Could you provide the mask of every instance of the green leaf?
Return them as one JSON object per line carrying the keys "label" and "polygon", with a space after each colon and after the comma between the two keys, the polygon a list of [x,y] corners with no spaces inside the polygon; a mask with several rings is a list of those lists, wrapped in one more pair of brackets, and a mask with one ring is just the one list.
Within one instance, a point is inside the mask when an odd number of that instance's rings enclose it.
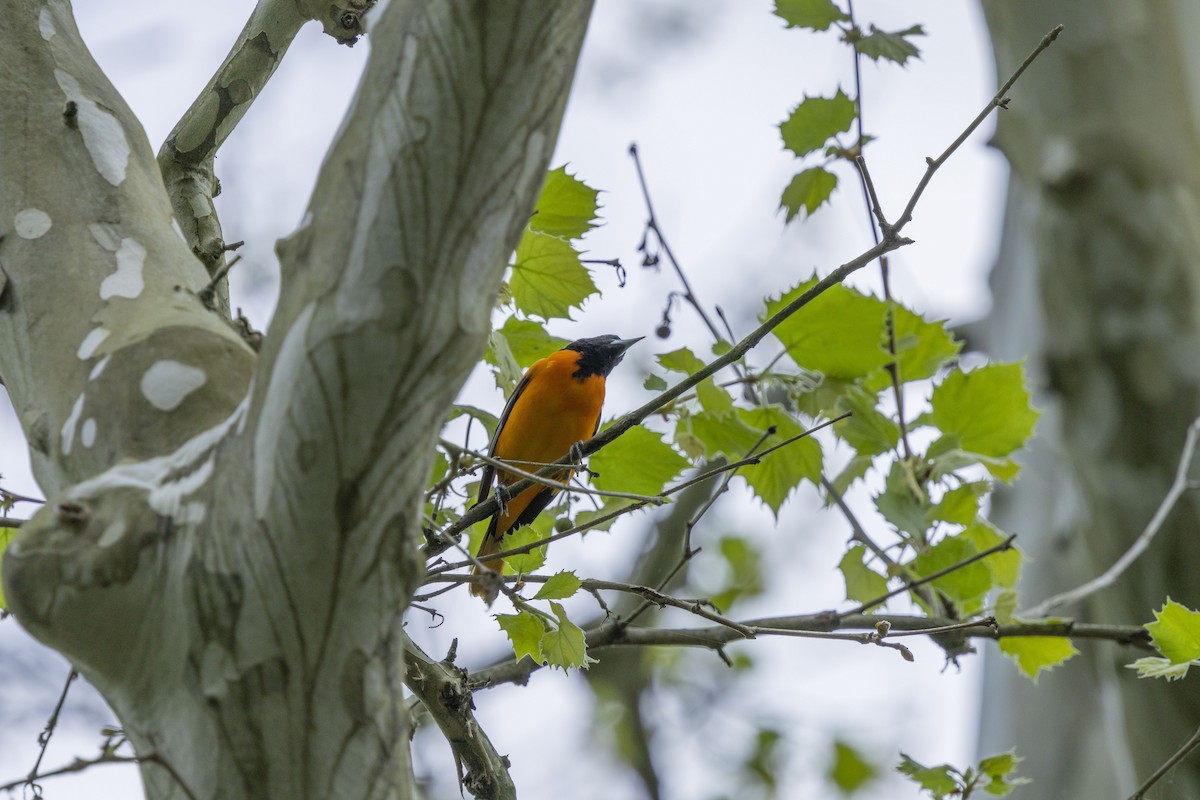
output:
{"label": "green leaf", "polygon": [[[817,371],[836,379],[853,380],[864,376],[888,363],[890,356],[884,348],[884,323],[887,306],[885,302],[840,285],[833,285],[775,328],[773,334],[787,350],[790,357],[802,368]],[[800,284],[777,299],[768,300],[765,318],[772,316],[814,286],[818,280],[814,278]]]}
{"label": "green leaf", "polygon": [[526,369],[536,361],[561,349],[568,343],[566,339],[549,335],[542,325],[534,321],[509,317],[499,330],[503,335],[516,362],[522,369]]}
{"label": "green leaf", "polygon": [[892,309],[896,343],[897,364],[901,382],[905,383],[932,377],[944,366],[957,356],[963,345],[945,327],[945,321],[930,322],[900,304],[893,304]]}
{"label": "green leaf", "polygon": [[578,239],[595,226],[598,191],[566,172],[566,164],[548,172],[535,208],[535,212],[529,223],[530,230],[566,239]]}
{"label": "green leaf", "polygon": [[756,445],[763,433],[744,422],[734,409],[726,411],[704,411],[692,415],[681,421],[689,434],[703,443],[706,457],[711,459],[723,454],[730,460],[739,460],[745,457],[750,449]]}
{"label": "green leaf", "polygon": [[920,50],[905,37],[926,35],[921,25],[915,25],[905,30],[893,32],[885,32],[871,25],[869,34],[858,39],[854,44],[856,51],[876,61],[881,58],[903,65],[910,58],[918,58]]}
{"label": "green leaf", "polygon": [[1030,406],[1030,394],[1025,387],[1023,369],[1020,363],[986,365],[970,372],[954,371],[934,389],[931,399],[933,423],[946,435],[956,437],[961,450],[988,457],[1004,458],[1025,444],[1031,436],[1039,413]]}
{"label": "green leaf", "polygon": [[827,30],[832,23],[850,19],[830,0],[776,0],[774,13],[786,22],[788,28],[799,27],[819,31]]}
{"label": "green leaf", "polygon": [[1064,663],[1079,652],[1068,638],[1052,636],[1023,636],[1021,637],[1005,637],[999,641],[999,649],[1007,656],[1013,659],[1021,673],[1032,680],[1035,685],[1042,670],[1048,671]]}
{"label": "green leaf", "polygon": [[949,795],[956,794],[960,788],[960,783],[956,776],[956,771],[948,765],[944,764],[934,767],[926,767],[915,761],[905,754],[901,753],[901,761],[896,770],[905,775],[915,782],[924,790],[928,792],[934,800],[942,800]]}
{"label": "green leaf", "polygon": [[1162,655],[1175,664],[1190,662],[1200,658],[1200,614],[1172,600],[1168,597],[1164,606],[1155,613],[1155,621],[1144,626],[1151,636],[1152,642]]}
{"label": "green leaf", "polygon": [[655,374],[650,374],[645,379],[643,385],[646,390],[654,392],[660,392],[668,388],[668,384],[666,380],[660,376]]}
{"label": "green leaf", "polygon": [[509,284],[516,306],[522,313],[544,319],[561,318],[570,319],[570,309],[581,305],[584,300],[598,292],[589,273],[580,262],[578,254],[567,240],[536,231],[527,229],[519,242]]}
{"label": "green leaf", "polygon": [[569,598],[575,594],[581,586],[582,582],[573,571],[560,571],[551,577],[534,596],[535,600],[540,599],[553,600]]}
{"label": "green leaf", "polygon": [[[874,459],[870,456],[859,455],[851,459],[838,475],[833,478],[831,482],[837,493],[844,496],[853,482],[863,477],[873,464]],[[831,505],[834,501],[832,494],[827,494],[825,502],[826,506]]]}
{"label": "green leaf", "polygon": [[[931,585],[955,601],[965,606],[973,606],[993,587],[991,571],[980,561],[974,561],[932,581]],[[919,578],[961,564],[978,552],[973,544],[961,537],[947,537],[933,547],[917,556],[911,564]]]}
{"label": "green leaf", "polygon": [[1137,670],[1138,678],[1164,678],[1169,682],[1181,679],[1186,676],[1193,662],[1187,662],[1179,664],[1173,663],[1169,659],[1158,657],[1145,657],[1136,660],[1132,664],[1126,665],[1128,668]]}
{"label": "green leaf", "polygon": [[926,521],[927,500],[918,493],[918,485],[906,462],[898,460],[894,461],[886,479],[884,491],[874,498],[875,505],[880,514],[899,530],[919,539],[923,538],[929,527]]}
{"label": "green leaf", "polygon": [[544,624],[537,616],[524,611],[514,615],[508,615],[502,614],[494,615],[501,629],[508,635],[513,647],[515,658],[519,661],[523,656],[528,655],[537,663],[542,663],[541,642],[546,633],[546,628]]}
{"label": "green leaf", "polygon": [[[2,569],[4,554],[11,540],[15,535],[18,529],[6,528],[0,528],[0,576],[2,576]],[[7,606],[3,591],[2,577],[0,577],[0,609],[5,609]]]}
{"label": "green leaf", "polygon": [[704,362],[700,359],[688,348],[681,348],[671,352],[659,354],[655,356],[660,365],[669,371],[682,373],[688,375],[697,372],[705,366]]}
{"label": "green leaf", "polygon": [[853,388],[844,395],[840,404],[841,410],[850,411],[852,416],[835,424],[834,431],[861,455],[877,455],[895,448],[900,438],[900,431],[897,423],[877,410],[877,397],[857,388]]}
{"label": "green leaf", "polygon": [[448,422],[463,416],[470,417],[483,425],[487,432],[489,442],[492,437],[498,424],[498,416],[474,406],[457,404],[452,406],[446,421]]}
{"label": "green leaf", "polygon": [[978,481],[963,484],[944,493],[940,501],[927,511],[926,518],[927,524],[932,525],[936,520],[965,526],[971,524],[977,516],[981,497],[987,493],[989,486],[985,481]]}
{"label": "green leaf", "polygon": [[494,377],[497,387],[507,395],[511,393],[522,376],[523,370],[518,363],[504,334],[501,330],[493,330],[488,339],[488,347],[485,353],[485,360],[496,367]]}
{"label": "green leaf", "polygon": [[719,552],[728,567],[728,578],[725,588],[713,594],[710,600],[721,610],[727,610],[740,598],[757,596],[763,592],[762,565],[762,557],[760,551],[750,542],[741,537],[726,536],[719,541]]}
{"label": "green leaf", "polygon": [[978,768],[979,774],[988,778],[989,782],[983,786],[987,792],[995,796],[1004,796],[1008,794],[1017,786],[1029,782],[1024,779],[1014,777],[1013,774],[1022,759],[1016,756],[1014,751],[983,758],[979,763]]}
{"label": "green leaf", "polygon": [[855,104],[840,88],[833,98],[815,97],[806,97],[792,112],[787,120],[779,124],[784,146],[799,158],[822,148],[829,139],[839,133],[849,130],[855,118]]}
{"label": "green leaf", "polygon": [[822,167],[814,167],[796,174],[782,193],[780,207],[786,211],[785,222],[789,223],[804,211],[809,217],[822,205],[828,201],[838,184],[837,176]]}
{"label": "green leaf", "polygon": [[689,466],[689,462],[667,443],[663,441],[661,434],[637,425],[589,458],[588,465],[594,472],[592,482],[597,488],[608,491],[619,491],[645,495],[655,495],[662,491],[665,484]]}
{"label": "green leaf", "polygon": [[878,770],[869,762],[851,745],[841,740],[835,740],[833,744],[834,748],[833,761],[828,774],[829,779],[840,791],[843,795],[850,795],[878,777]]}
{"label": "green leaf", "polygon": [[546,632],[541,641],[541,652],[545,663],[552,667],[560,667],[565,671],[572,667],[585,669],[596,661],[587,655],[584,631],[569,620],[562,605],[551,601],[551,608],[557,619],[558,629]]}
{"label": "green leaf", "polygon": [[[999,551],[988,556],[980,562],[987,567],[991,574],[995,586],[1007,589],[1014,588],[1018,579],[1021,562],[1021,552],[1016,548],[1011,546],[1006,550]],[[982,552],[1002,543],[1006,537],[1001,532],[985,521],[980,521],[969,526],[959,534],[959,538],[969,541],[975,548],[976,552]]]}
{"label": "green leaf", "polygon": [[866,551],[863,545],[854,545],[847,552],[839,564],[839,568],[843,575],[846,586],[846,598],[854,602],[863,603],[879,598],[887,593],[887,578],[865,565]]}
{"label": "green leaf", "polygon": [[[805,480],[819,485],[822,469],[822,453],[818,443],[813,437],[805,437],[767,455],[758,464],[742,467],[738,472],[760,499],[778,516],[779,509],[795,487]],[[804,428],[781,407],[770,405],[749,409],[736,409],[737,416],[748,426],[764,433],[773,426],[776,432],[767,438],[759,447],[760,451],[803,432]],[[741,458],[745,452],[741,455],[730,457]]]}
{"label": "green leaf", "polygon": [[[547,515],[542,515],[526,526],[516,529],[503,537],[500,546],[502,550],[511,549],[524,546],[548,537],[552,533],[553,519]],[[506,573],[526,574],[534,572],[544,565],[547,555],[547,545],[543,544],[526,553],[510,556],[505,559]]]}

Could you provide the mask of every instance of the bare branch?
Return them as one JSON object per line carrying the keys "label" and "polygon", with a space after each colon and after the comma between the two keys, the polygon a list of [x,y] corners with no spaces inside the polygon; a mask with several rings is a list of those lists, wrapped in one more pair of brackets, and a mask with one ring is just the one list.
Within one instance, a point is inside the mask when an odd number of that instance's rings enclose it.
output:
{"label": "bare branch", "polygon": [[1200,745],[1200,728],[1198,728],[1189,739],[1132,794],[1129,800],[1143,800],[1147,792],[1175,766]]}
{"label": "bare branch", "polygon": [[1190,488],[1189,473],[1200,436],[1200,417],[1189,426],[1174,480],[1155,513],[1144,529],[1125,552],[1101,575],[1073,589],[1053,596],[1031,608],[1017,613],[1025,617],[1040,617],[1059,607],[1077,602],[1113,584],[1151,544],[1184,491]]}

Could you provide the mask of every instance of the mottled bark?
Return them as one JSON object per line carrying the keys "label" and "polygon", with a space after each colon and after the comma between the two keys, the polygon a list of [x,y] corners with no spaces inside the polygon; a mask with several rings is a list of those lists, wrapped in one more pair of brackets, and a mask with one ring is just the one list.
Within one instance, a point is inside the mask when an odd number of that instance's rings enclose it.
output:
{"label": "mottled bark", "polygon": [[[1200,66],[1189,38],[1200,26],[1200,6],[1183,1],[1074,3],[1063,0],[984,0],[1000,74],[1005,74],[1047,28],[1064,22],[1067,30],[1003,113],[995,142],[1013,165],[1003,246],[992,280],[996,309],[980,337],[986,350],[1005,359],[1027,356],[1045,414],[1018,487],[997,500],[997,516],[1030,553],[1021,587],[1025,606],[1092,577],[1112,564],[1144,527],[1171,483],[1188,425],[1200,410],[1200,273],[1196,255],[1200,246],[1200,137],[1195,126],[1200,112]],[[1200,720],[1200,690],[1194,682],[1139,681],[1124,665],[1137,655],[1115,646],[1095,646],[1033,687],[997,658],[988,665],[981,747],[989,752],[1016,746],[1025,759],[1020,772],[1034,779],[1036,797],[1124,798],[1189,736]],[[1200,508],[1186,495],[1151,548],[1115,586],[1061,612],[1085,621],[1146,623],[1168,594],[1193,606],[1199,605]],[[1172,797],[1200,796],[1200,763],[1192,758],[1173,773]]]}
{"label": "mottled bark", "polygon": [[400,618],[418,577],[419,514],[435,436],[453,396],[482,351],[504,267],[532,206],[554,143],[591,3],[393,1],[373,28],[372,57],[352,110],[323,166],[305,223],[280,248],[283,271],[280,303],[259,355],[196,297],[210,277],[172,225],[172,209],[152,151],[136,120],[87,53],[65,0],[14,5],[0,30],[0,373],[25,425],[39,482],[51,501],[20,532],[3,560],[6,595],[22,626],[67,656],[109,701],[137,749],[149,798],[396,798],[413,796]]}

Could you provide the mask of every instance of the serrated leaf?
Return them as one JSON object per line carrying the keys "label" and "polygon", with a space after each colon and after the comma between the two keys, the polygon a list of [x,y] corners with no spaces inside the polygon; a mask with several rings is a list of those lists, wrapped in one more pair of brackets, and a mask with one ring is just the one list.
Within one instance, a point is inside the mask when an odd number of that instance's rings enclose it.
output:
{"label": "serrated leaf", "polygon": [[536,231],[527,229],[519,242],[509,284],[516,306],[523,314],[544,319],[561,318],[570,319],[570,309],[581,305],[584,300],[598,292],[587,269],[580,262],[579,255],[567,240]]}
{"label": "serrated leaf", "polygon": [[903,65],[910,58],[918,58],[920,50],[909,41],[908,37],[925,35],[922,25],[916,25],[901,31],[885,32],[871,24],[869,33],[855,41],[854,46],[858,52],[876,61],[881,58]]}
{"label": "serrated leaf", "polygon": [[668,384],[666,380],[660,376],[655,374],[649,374],[644,381],[643,386],[647,391],[660,392],[668,388]]}
{"label": "serrated leaf", "polygon": [[840,89],[832,98],[806,96],[780,126],[784,147],[800,157],[822,148],[828,140],[837,134],[849,130],[856,116],[855,103]]}
{"label": "serrated leaf", "polygon": [[1004,796],[1008,794],[1017,786],[1029,781],[1012,776],[1022,759],[1016,756],[1015,751],[1004,753],[984,758],[979,762],[978,769],[979,774],[988,778],[989,782],[983,786],[986,792],[995,796]]}
{"label": "serrated leaf", "polygon": [[529,223],[529,228],[535,231],[567,239],[578,239],[595,226],[598,191],[566,172],[566,164],[548,172],[535,208],[535,212]]}
{"label": "serrated leaf", "polygon": [[587,668],[596,661],[587,655],[584,631],[569,620],[562,605],[551,601],[551,608],[558,622],[558,629],[546,632],[541,641],[541,652],[544,663],[552,667],[560,667],[565,671],[570,668]]}
{"label": "serrated leaf", "polygon": [[504,334],[501,330],[493,330],[488,339],[488,347],[485,353],[485,361],[496,367],[493,377],[498,388],[506,394],[511,393],[523,374],[523,370],[518,363]]}
{"label": "serrated leaf", "polygon": [[[802,368],[819,372],[828,377],[847,381],[860,378],[887,364],[891,357],[884,348],[884,323],[887,306],[884,302],[841,285],[833,285],[775,328],[773,334],[787,350],[790,357]],[[767,302],[766,317],[773,315],[817,284],[814,278],[800,284],[780,297]]]}
{"label": "serrated leaf", "polygon": [[900,431],[897,423],[877,410],[877,397],[854,387],[843,396],[840,405],[841,410],[851,412],[851,416],[835,424],[834,431],[861,455],[876,455],[894,449],[899,441]]}
{"label": "serrated leaf", "polygon": [[851,745],[841,740],[834,740],[833,762],[827,776],[843,795],[851,795],[868,783],[878,777],[878,770],[869,762]]}
{"label": "serrated leaf", "polygon": [[1039,412],[1031,408],[1029,391],[1025,388],[1023,369],[1020,363],[985,365],[969,372],[954,371],[934,389],[931,399],[931,420],[945,435],[956,437],[959,448],[967,452],[998,459],[1006,457],[1025,444],[1032,435]]}
{"label": "serrated leaf", "polygon": [[978,552],[973,544],[961,537],[947,537],[928,550],[918,555],[911,564],[918,578],[961,564],[962,566],[931,582],[932,586],[963,606],[975,605],[993,586],[991,570],[980,561],[962,564]]}
{"label": "serrated leaf", "polygon": [[568,340],[548,334],[543,325],[532,320],[525,320],[510,316],[499,330],[503,336],[515,361],[522,369],[526,369],[536,361],[562,349]]}
{"label": "serrated leaf", "polygon": [[[1006,589],[1012,589],[1017,584],[1021,562],[1021,553],[1016,547],[1010,547],[1009,549],[996,552],[984,558],[981,562],[991,573],[995,586]],[[1006,537],[987,522],[979,521],[967,527],[958,536],[972,544],[977,552],[982,552],[1002,543]]]}
{"label": "serrated leaf", "polygon": [[875,505],[879,513],[900,531],[919,539],[923,537],[928,528],[926,517],[928,501],[920,492],[918,484],[904,461],[897,460],[893,462],[885,481],[884,491],[874,498]]}
{"label": "serrated leaf", "polygon": [[887,593],[887,578],[865,565],[866,551],[863,545],[853,545],[838,564],[846,585],[846,598],[854,602],[863,603],[879,598]]}
{"label": "serrated leaf", "polygon": [[501,629],[506,633],[512,644],[516,660],[520,660],[523,656],[528,655],[537,663],[542,663],[541,642],[546,632],[545,624],[534,615],[523,611],[514,615],[497,614],[495,617]]}
{"label": "serrated leaf", "polygon": [[1136,660],[1132,664],[1126,665],[1128,668],[1137,670],[1138,678],[1164,678],[1169,682],[1185,678],[1193,662],[1187,662],[1179,664],[1173,663],[1168,659],[1159,657],[1145,657]]}
{"label": "serrated leaf", "polygon": [[685,423],[688,433],[703,443],[706,457],[711,458],[723,455],[731,461],[742,459],[760,440],[762,432],[746,424],[734,410],[717,412],[703,411],[688,417]]}
{"label": "serrated leaf", "polygon": [[1064,663],[1079,652],[1067,637],[1044,636],[1044,637],[1030,636],[1028,637],[1006,637],[1000,640],[998,644],[1001,651],[1016,663],[1020,672],[1036,684],[1041,671],[1048,671]]}
{"label": "serrated leaf", "polygon": [[[830,482],[839,494],[844,496],[853,482],[863,477],[873,464],[874,458],[860,455],[851,459],[838,475]],[[825,502],[826,506],[834,503],[834,497],[828,493]]]}
{"label": "serrated leaf", "polygon": [[810,217],[821,206],[828,201],[838,184],[838,177],[822,167],[814,167],[803,171],[795,175],[781,195],[780,208],[785,209],[785,222],[789,223],[803,212]]}
{"label": "serrated leaf", "polygon": [[925,521],[930,525],[937,520],[966,526],[974,521],[978,513],[980,500],[988,491],[988,484],[982,480],[963,484],[944,493],[940,501],[928,510]]}
{"label": "serrated leaf", "polygon": [[636,426],[589,458],[588,465],[594,472],[592,482],[597,488],[608,491],[620,491],[643,495],[656,495],[661,492],[665,484],[689,466],[689,462],[662,439],[662,435],[640,426]]}
{"label": "serrated leaf", "polygon": [[892,308],[896,343],[897,368],[902,383],[927,379],[934,376],[939,370],[957,356],[964,343],[955,340],[952,334],[947,330],[945,321],[930,322],[902,305],[894,304]]}
{"label": "serrated leaf", "polygon": [[704,362],[700,359],[689,349],[685,347],[666,353],[658,354],[654,357],[664,369],[689,375],[698,371],[705,366]]}
{"label": "serrated leaf", "polygon": [[[553,519],[547,515],[541,515],[529,524],[509,533],[502,538],[500,545],[501,551],[524,546],[548,537],[552,533]],[[544,565],[547,555],[547,545],[543,544],[526,553],[510,556],[505,559],[505,572],[522,574],[535,572]]]}
{"label": "serrated leaf", "polygon": [[1144,626],[1151,636],[1152,642],[1162,655],[1175,664],[1190,662],[1200,658],[1200,614],[1172,600],[1168,597],[1163,607],[1155,612],[1155,621]]}
{"label": "serrated leaf", "polygon": [[896,768],[898,772],[905,775],[915,782],[924,790],[930,793],[933,800],[941,800],[949,795],[956,794],[960,787],[953,768],[946,764],[939,765],[934,767],[926,767],[915,761],[905,754],[901,752],[901,762]]}
{"label": "serrated leaf", "polygon": [[708,411],[727,411],[734,407],[733,398],[727,390],[716,385],[713,378],[709,377],[697,384],[695,388],[697,396],[702,408]]}
{"label": "serrated leaf", "polygon": [[[752,489],[755,495],[767,505],[777,517],[780,508],[792,491],[804,480],[819,484],[822,471],[822,453],[818,442],[813,437],[805,437],[767,455],[758,464],[742,467],[738,473]],[[759,451],[804,432],[803,428],[789,413],[777,406],[761,406],[753,409],[737,409],[736,414],[747,426],[764,433],[772,426],[776,432],[761,443]]]}
{"label": "serrated leaf", "polygon": [[776,0],[774,13],[786,22],[788,28],[799,27],[819,31],[827,30],[834,22],[849,20],[848,16],[830,0]]}
{"label": "serrated leaf", "polygon": [[556,600],[568,598],[574,595],[582,585],[582,581],[577,577],[573,571],[560,571],[547,580],[535,595],[534,599]]}

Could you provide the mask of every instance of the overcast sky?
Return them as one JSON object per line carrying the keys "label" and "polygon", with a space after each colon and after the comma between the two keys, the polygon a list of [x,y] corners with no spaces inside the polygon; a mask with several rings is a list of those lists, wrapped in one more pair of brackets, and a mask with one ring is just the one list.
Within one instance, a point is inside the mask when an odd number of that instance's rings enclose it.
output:
{"label": "overcast sky", "polygon": [[[660,221],[703,303],[724,307],[738,335],[749,331],[765,294],[784,290],[817,271],[821,275],[870,246],[870,236],[858,191],[843,191],[810,222],[786,226],[776,210],[780,191],[799,168],[781,148],[776,126],[802,97],[851,88],[851,62],[836,36],[786,31],[767,0],[598,0],[555,159],[600,190],[605,224],[585,239],[592,258],[620,258],[629,273],[625,289],[607,272],[597,276],[605,295],[551,331],[568,339],[611,331],[626,336],[651,335],[675,278],[637,266],[645,210],[626,149],[637,141]],[[669,798],[714,798],[729,780],[720,751],[764,719],[781,727],[792,762],[784,798],[821,798],[829,735],[842,735],[889,766],[901,748],[925,763],[964,763],[973,756],[978,658],[944,671],[939,648],[918,643],[916,664],[903,663],[890,651],[846,644],[787,641],[742,644],[764,667],[764,676],[697,722],[696,708],[722,668],[716,658],[696,659],[693,681],[679,695],[655,701],[653,712],[672,737],[662,769]],[[341,48],[310,24],[216,162],[224,192],[218,202],[227,239],[248,242],[232,279],[234,303],[265,329],[278,287],[272,244],[298,224],[322,156],[353,92],[370,43]],[[866,63],[863,91],[870,166],[885,207],[894,218],[925,168],[925,156],[940,153],[994,92],[993,65],[980,13],[975,2],[858,0],[857,17],[887,30],[924,24],[923,57],[905,69]],[[94,55],[145,125],[153,146],[158,146],[222,58],[253,4],[244,0],[142,3],[125,0],[78,0],[77,19]],[[1005,172],[1001,158],[986,147],[990,123],[938,174],[907,232],[917,243],[893,256],[893,287],[898,296],[933,318],[970,322],[988,311],[986,277],[995,249]],[[527,689],[495,689],[477,697],[481,720],[502,752],[511,752],[522,798],[633,798],[633,785],[622,784],[587,729],[596,724],[580,677],[540,673]],[[756,531],[786,590],[764,599],[746,613],[800,613],[834,607],[845,592],[835,568],[847,535],[842,521],[822,514],[817,493],[805,489],[790,500],[778,523],[747,499],[724,501],[708,522],[716,533]],[[0,628],[0,781],[27,773],[36,755],[36,737],[67,673],[63,660],[31,642],[11,619]],[[464,664],[484,664],[507,646],[483,608],[462,598],[440,606],[451,622],[431,632],[415,617],[409,627],[428,647],[442,651],[458,635]],[[703,350],[706,337],[685,308],[675,310],[673,339],[639,345],[614,376],[606,413],[613,416],[640,401],[642,376],[654,352],[687,345]],[[45,765],[52,766],[95,753],[100,724],[115,722],[94,693],[77,684]],[[617,577],[627,566],[644,520],[555,550],[552,566]],[[132,768],[106,767],[45,785],[54,800],[137,796],[139,789]],[[6,489],[38,495],[11,411],[5,403],[0,413],[0,469]],[[453,769],[445,744],[422,734],[417,765],[425,773]],[[484,374],[476,374],[465,391],[470,403],[499,412],[504,400]],[[908,784],[888,780],[862,798],[916,798]],[[877,290],[877,272],[863,270],[857,285]],[[584,753],[583,775],[562,767]],[[453,781],[439,784],[439,796],[457,796]],[[938,714],[920,710],[936,698]]]}

